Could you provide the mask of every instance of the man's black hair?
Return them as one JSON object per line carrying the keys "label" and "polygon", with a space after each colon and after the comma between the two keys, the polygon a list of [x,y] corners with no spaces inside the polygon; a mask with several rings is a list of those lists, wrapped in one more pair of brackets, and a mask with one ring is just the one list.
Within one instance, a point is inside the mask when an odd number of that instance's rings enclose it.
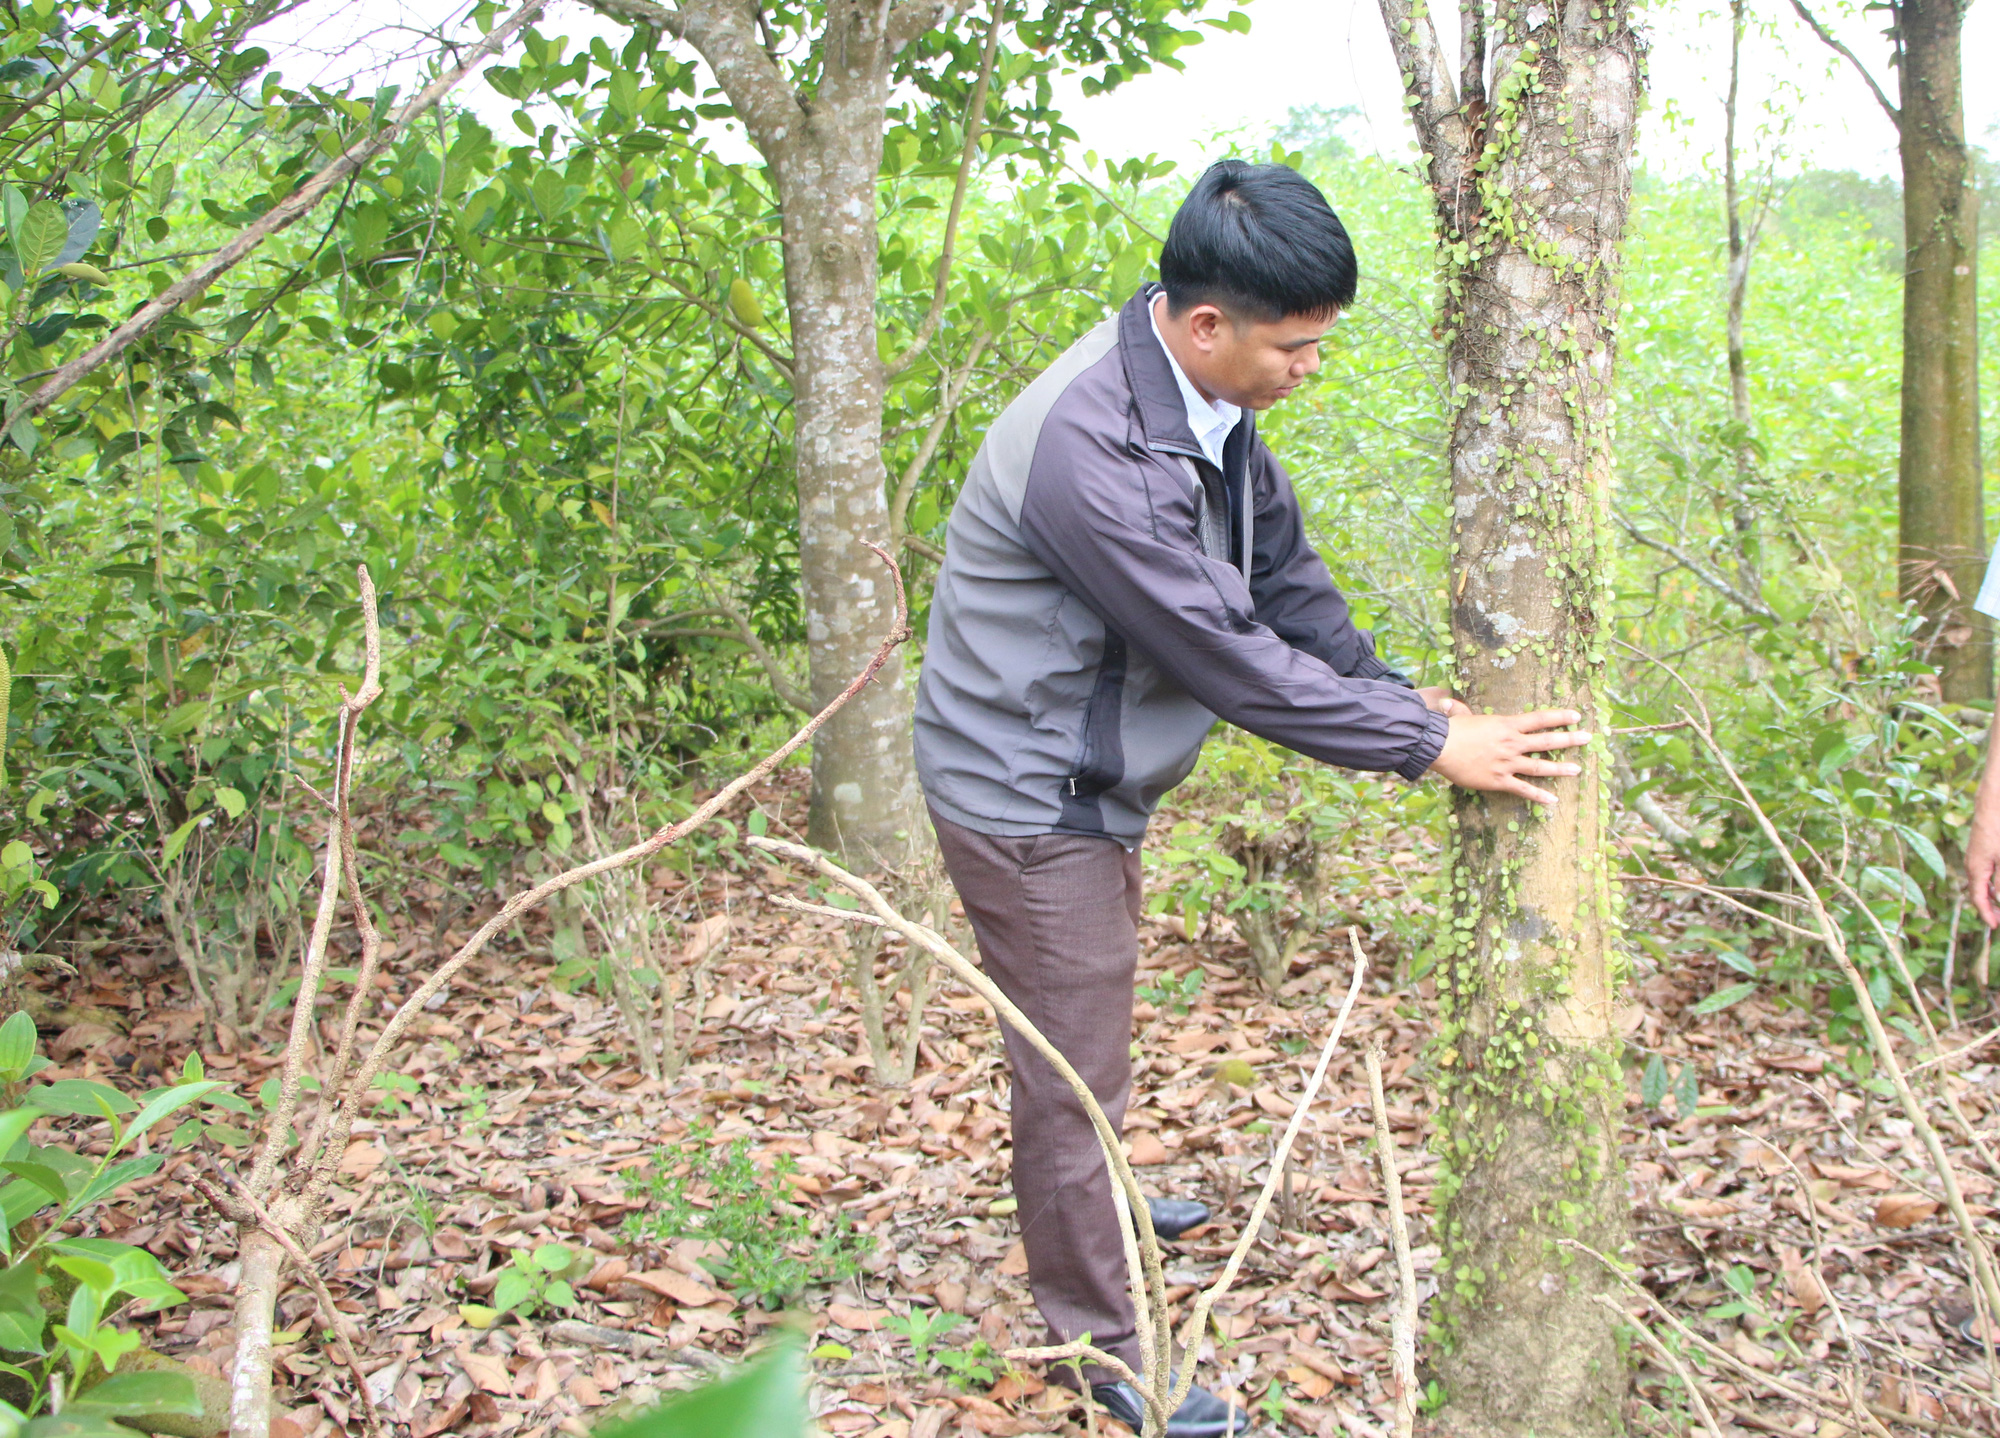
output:
{"label": "man's black hair", "polygon": [[1160,260],[1160,274],[1172,312],[1180,313],[1197,304],[1212,303],[1234,314],[1266,323],[1293,316],[1326,316],[1351,305],[1357,286],[1356,262],[1347,232],[1319,189],[1289,166],[1225,160],[1212,165],[1196,183],[1173,218]]}

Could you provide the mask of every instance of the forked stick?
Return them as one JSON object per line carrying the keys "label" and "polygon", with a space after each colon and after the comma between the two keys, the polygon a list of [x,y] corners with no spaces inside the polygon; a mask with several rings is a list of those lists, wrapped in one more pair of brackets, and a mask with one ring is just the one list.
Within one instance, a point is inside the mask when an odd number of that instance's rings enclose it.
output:
{"label": "forked stick", "polygon": [[[1071,1064],[984,972],[935,931],[902,915],[873,885],[807,846],[755,835],[746,843],[816,870],[862,900],[873,912],[854,912],[777,895],[773,902],[788,909],[889,928],[928,950],[983,999],[1056,1070],[1085,1109],[1112,1174],[1114,1191],[1124,1196],[1119,1215],[1133,1277],[1135,1323],[1148,1372],[1138,1376],[1120,1360],[1081,1339],[1055,1346],[1009,1350],[1009,1360],[1054,1362],[1084,1358],[1107,1367],[1132,1383],[1146,1404],[1143,1438],[1157,1438],[1192,1386],[1193,1362],[1185,1362],[1176,1381],[1164,1344],[1171,1331],[1159,1246],[1145,1198],[1107,1115]],[[1193,1307],[1180,1333],[1183,1354],[1194,1355],[1214,1304],[1229,1290],[1263,1223],[1297,1135],[1320,1088],[1361,987],[1367,966],[1354,927],[1347,931],[1355,962],[1352,980],[1310,1080],[1275,1151],[1267,1178],[1224,1270]]]}
{"label": "forked stick", "polygon": [[[284,1262],[293,1252],[311,1247],[349,1135],[387,1058],[424,1006],[502,930],[551,896],[597,876],[646,860],[705,823],[795,752],[877,675],[910,633],[902,574],[886,550],[870,544],[894,580],[895,618],[890,632],[862,672],[788,741],[705,801],[691,815],[618,852],[593,860],[515,894],[404,1001],[358,1061],[351,1063],[380,941],[360,893],[351,803],[359,718],[380,693],[381,640],[375,590],[365,565],[357,570],[364,625],[364,677],[358,693],[342,699],[333,791],[325,800],[331,815],[317,908],[306,953],[277,1097],[260,1151],[238,1198],[217,1205],[238,1224],[241,1270],[235,1312],[238,1341],[231,1372],[231,1438],[267,1438],[270,1426],[272,1317]],[[303,1143],[288,1153],[313,1044],[314,1009],[326,979],[328,949],[345,879],[364,948],[359,990],[350,1004],[318,1109]]]}

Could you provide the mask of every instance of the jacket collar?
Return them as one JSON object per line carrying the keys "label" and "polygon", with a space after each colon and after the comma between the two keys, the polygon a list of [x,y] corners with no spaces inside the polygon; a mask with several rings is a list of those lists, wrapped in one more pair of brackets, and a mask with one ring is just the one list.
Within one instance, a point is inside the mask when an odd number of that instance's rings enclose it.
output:
{"label": "jacket collar", "polygon": [[[1158,282],[1146,282],[1122,308],[1119,317],[1119,344],[1124,370],[1148,448],[1180,454],[1207,463],[1207,459],[1188,423],[1186,404],[1167,355],[1154,330],[1150,310],[1153,301],[1164,289]],[[1229,439],[1233,445],[1241,434],[1246,441],[1254,426],[1252,414],[1245,412]]]}

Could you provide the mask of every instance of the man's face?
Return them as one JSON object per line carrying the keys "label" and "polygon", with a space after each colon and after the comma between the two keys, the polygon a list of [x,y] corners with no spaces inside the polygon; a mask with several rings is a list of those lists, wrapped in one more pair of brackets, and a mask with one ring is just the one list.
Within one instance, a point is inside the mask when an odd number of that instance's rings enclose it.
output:
{"label": "man's face", "polygon": [[1213,305],[1201,304],[1174,318],[1175,326],[1185,325],[1186,338],[1198,357],[1188,368],[1190,379],[1204,392],[1249,410],[1263,411],[1285,397],[1320,367],[1319,343],[1338,320],[1339,315],[1291,316],[1271,323],[1233,316]]}

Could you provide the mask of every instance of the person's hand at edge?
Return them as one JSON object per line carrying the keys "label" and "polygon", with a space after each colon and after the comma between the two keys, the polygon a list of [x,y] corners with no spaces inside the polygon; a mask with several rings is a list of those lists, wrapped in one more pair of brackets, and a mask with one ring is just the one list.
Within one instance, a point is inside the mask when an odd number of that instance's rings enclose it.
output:
{"label": "person's hand at edge", "polygon": [[1448,716],[1468,715],[1473,711],[1445,686],[1432,685],[1419,688],[1415,691],[1425,702],[1429,710]]}
{"label": "person's hand at edge", "polygon": [[1966,870],[1972,903],[1989,929],[2000,925],[2000,905],[1996,905],[1994,887],[2000,876],[2000,767],[1995,764],[1995,745],[2000,742],[2000,709],[1996,709],[1992,731],[1989,735],[1987,759],[1977,792],[1966,850]]}
{"label": "person's hand at edge", "polygon": [[1447,739],[1430,770],[1458,786],[1480,791],[1512,793],[1541,804],[1556,805],[1558,796],[1527,781],[1531,778],[1573,777],[1581,772],[1580,764],[1533,757],[1542,752],[1580,747],[1590,743],[1591,735],[1567,727],[1581,722],[1581,714],[1572,710],[1543,710],[1520,715],[1475,715],[1460,704],[1456,710],[1442,710],[1450,715]]}

